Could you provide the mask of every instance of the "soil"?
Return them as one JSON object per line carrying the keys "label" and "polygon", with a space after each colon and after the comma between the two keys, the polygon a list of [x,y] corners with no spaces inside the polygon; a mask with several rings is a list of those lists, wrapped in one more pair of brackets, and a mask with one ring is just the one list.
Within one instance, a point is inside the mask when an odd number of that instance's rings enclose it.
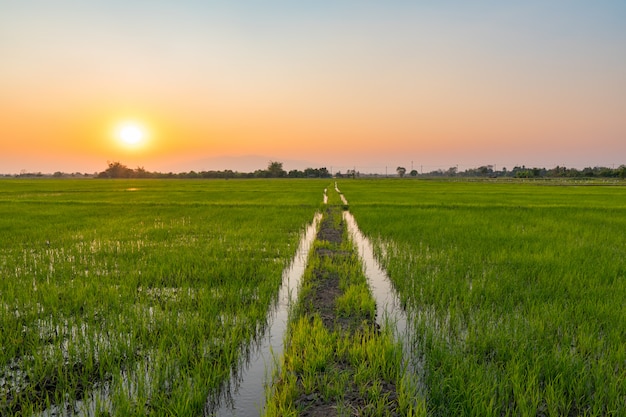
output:
{"label": "soil", "polygon": [[[312,317],[314,313],[320,316],[324,325],[330,330],[338,331],[350,335],[366,326],[376,329],[375,317],[356,315],[345,317],[336,315],[335,301],[342,293],[340,286],[340,277],[336,274],[322,269],[313,271],[312,291],[305,297],[305,314]],[[339,415],[338,403],[329,402],[320,395],[313,393],[297,397],[295,402],[298,409],[303,410],[299,415],[313,417],[331,417]],[[333,217],[338,213],[332,213],[329,207],[327,214],[322,221],[317,236],[318,240],[330,242],[339,247],[345,237],[345,227],[343,218],[337,227]],[[353,416],[372,415],[373,410],[368,410],[367,402],[360,394],[357,385],[352,382],[343,396],[342,405],[343,410],[342,415],[347,412]],[[383,382],[381,396],[387,397],[387,401],[390,407],[388,416],[400,415],[395,411],[397,404],[397,395],[396,386],[390,382]],[[332,261],[341,257],[353,256],[351,252],[321,248],[316,248],[317,255],[323,258],[328,258]],[[333,364],[335,370],[342,372],[351,372],[349,364],[339,360]]]}

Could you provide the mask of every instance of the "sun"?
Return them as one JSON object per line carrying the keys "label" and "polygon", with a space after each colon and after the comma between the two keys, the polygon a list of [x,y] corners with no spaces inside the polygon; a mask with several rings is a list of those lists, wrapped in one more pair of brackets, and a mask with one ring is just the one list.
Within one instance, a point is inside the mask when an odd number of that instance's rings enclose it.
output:
{"label": "sun", "polygon": [[136,146],[142,143],[146,137],[145,129],[140,124],[133,122],[129,122],[120,125],[117,131],[117,138],[124,144],[128,146]]}

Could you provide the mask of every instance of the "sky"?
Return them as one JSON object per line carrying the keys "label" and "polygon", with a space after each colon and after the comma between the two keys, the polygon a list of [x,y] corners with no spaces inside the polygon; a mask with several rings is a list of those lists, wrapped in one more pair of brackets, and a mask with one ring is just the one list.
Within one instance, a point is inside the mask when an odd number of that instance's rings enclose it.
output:
{"label": "sky", "polygon": [[[555,167],[618,166],[626,162],[626,3],[620,0],[436,1],[320,0],[316,1],[84,0],[0,0],[0,173],[41,172],[100,172],[112,161],[163,173],[230,169],[247,172],[266,168],[269,161],[282,161],[285,170],[324,166],[335,172],[354,168],[362,172],[394,172],[397,166],[426,171],[458,166],[460,170],[485,165]],[[135,144],[122,142],[124,125],[141,132]]]}

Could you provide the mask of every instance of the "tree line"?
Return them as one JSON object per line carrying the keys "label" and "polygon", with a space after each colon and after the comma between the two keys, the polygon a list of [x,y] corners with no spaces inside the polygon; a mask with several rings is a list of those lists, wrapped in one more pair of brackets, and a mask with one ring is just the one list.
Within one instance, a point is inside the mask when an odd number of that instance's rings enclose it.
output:
{"label": "tree line", "polygon": [[[451,167],[446,170],[437,170],[422,174],[418,174],[417,170],[412,170],[409,175],[413,176],[442,177],[488,177],[495,178],[499,177],[520,178],[619,178],[623,179],[626,178],[626,165],[621,165],[617,168],[601,167],[587,167],[583,169],[570,168],[558,166],[551,169],[521,166],[516,166],[510,170],[504,167],[498,171],[493,165],[486,165],[476,168],[471,168],[464,171],[459,171],[457,167]],[[406,169],[402,167],[398,167],[397,172],[400,177],[405,175]]]}
{"label": "tree line", "polygon": [[180,173],[172,173],[150,172],[141,167],[133,169],[119,162],[108,162],[108,168],[98,174],[97,178],[214,178],[218,179],[243,178],[329,178],[331,175],[327,168],[307,168],[303,171],[299,170],[292,170],[288,171],[284,170],[282,162],[270,161],[266,169],[246,173],[229,170],[224,170],[192,171]]}
{"label": "tree line", "polygon": [[[91,177],[102,178],[212,178],[216,179],[245,178],[285,178],[376,177],[381,177],[383,174],[364,174],[355,169],[347,170],[344,174],[339,171],[333,174],[326,168],[307,168],[303,170],[284,170],[282,162],[270,161],[266,169],[261,169],[250,172],[240,172],[229,170],[217,170],[193,171],[178,173],[169,172],[165,173],[148,171],[142,167],[133,169],[119,162],[107,162],[107,167],[104,171],[91,174],[77,172],[73,173],[65,173],[58,171],[53,174],[44,174],[40,172],[28,172],[24,170],[16,175],[3,175],[7,177],[38,178],[50,177],[57,178],[87,178]],[[550,169],[534,167],[517,166],[509,170],[505,167],[498,169],[493,165],[486,165],[461,171],[455,166],[445,169],[432,170],[428,172],[419,172],[414,169],[409,172],[403,166],[397,166],[395,174],[390,176],[403,177],[407,176],[425,178],[441,177],[530,178],[626,178],[626,165],[623,164],[616,168],[599,166],[580,169],[557,166]]]}

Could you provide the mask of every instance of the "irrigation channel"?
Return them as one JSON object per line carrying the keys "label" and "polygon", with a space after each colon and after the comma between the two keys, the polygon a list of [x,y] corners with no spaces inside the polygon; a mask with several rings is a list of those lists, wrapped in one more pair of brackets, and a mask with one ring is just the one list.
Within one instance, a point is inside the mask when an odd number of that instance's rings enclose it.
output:
{"label": "irrigation channel", "polygon": [[206,415],[213,416],[250,416],[257,415],[264,405],[265,395],[265,381],[273,374],[275,363],[275,355],[282,355],[283,347],[283,339],[286,332],[290,309],[293,303],[297,298],[301,280],[307,263],[308,254],[315,237],[321,214],[317,212],[311,225],[308,226],[300,241],[296,254],[287,268],[283,272],[281,286],[277,300],[267,317],[267,325],[263,334],[252,342],[251,346],[244,348],[244,354],[237,369],[232,370],[230,379],[217,394],[208,399],[206,409]]}
{"label": "irrigation channel", "polygon": [[[271,390],[272,381],[280,371],[280,358],[284,352],[284,342],[289,330],[289,321],[300,290],[302,278],[306,270],[310,252],[316,238],[316,233],[322,217],[322,213],[317,213],[312,223],[306,230],[302,237],[296,254],[290,265],[283,273],[283,280],[277,301],[268,315],[264,334],[254,340],[252,344],[244,349],[244,354],[238,369],[233,370],[230,379],[216,395],[209,398],[205,411],[205,416],[220,417],[262,415],[266,407],[267,395]],[[409,315],[402,307],[397,293],[393,287],[389,278],[375,258],[371,241],[360,232],[355,219],[347,209],[348,202],[335,183],[335,189],[343,204],[344,209],[342,217],[353,245],[357,250],[363,270],[376,305],[375,320],[377,327],[391,329],[394,339],[402,345],[402,372],[407,386],[414,387],[410,395],[415,397],[423,395],[417,379],[423,371],[409,343],[413,339],[410,334]],[[327,189],[325,189],[323,201],[326,206],[328,202]]]}
{"label": "irrigation channel", "polygon": [[[257,336],[249,345],[242,347],[239,364],[231,372],[230,379],[226,381],[219,391],[207,399],[204,412],[205,417],[262,416],[266,407],[267,396],[280,371],[280,359],[284,354],[284,343],[288,335],[291,316],[298,297],[308,261],[318,234],[323,215],[318,212],[303,234],[294,257],[282,275],[282,282],[277,298]],[[361,232],[352,214],[347,210],[348,202],[335,184],[334,192],[338,193],[344,209],[341,217],[346,227],[352,243],[358,252],[358,256],[370,290],[376,305],[375,321],[378,328],[391,329],[394,339],[402,345],[401,371],[408,385],[415,388],[410,394],[414,397],[423,395],[417,380],[423,368],[411,358],[417,357],[408,343],[413,339],[409,333],[408,315],[403,308],[388,276],[375,259],[371,242]],[[53,417],[75,415],[96,415],[97,403],[112,412],[115,406],[110,401],[108,384],[104,383],[75,403],[56,405],[40,413],[35,417]],[[325,188],[323,202],[329,208],[329,198]],[[319,413],[310,415],[329,415],[322,409]],[[337,230],[341,235],[344,230]]]}

